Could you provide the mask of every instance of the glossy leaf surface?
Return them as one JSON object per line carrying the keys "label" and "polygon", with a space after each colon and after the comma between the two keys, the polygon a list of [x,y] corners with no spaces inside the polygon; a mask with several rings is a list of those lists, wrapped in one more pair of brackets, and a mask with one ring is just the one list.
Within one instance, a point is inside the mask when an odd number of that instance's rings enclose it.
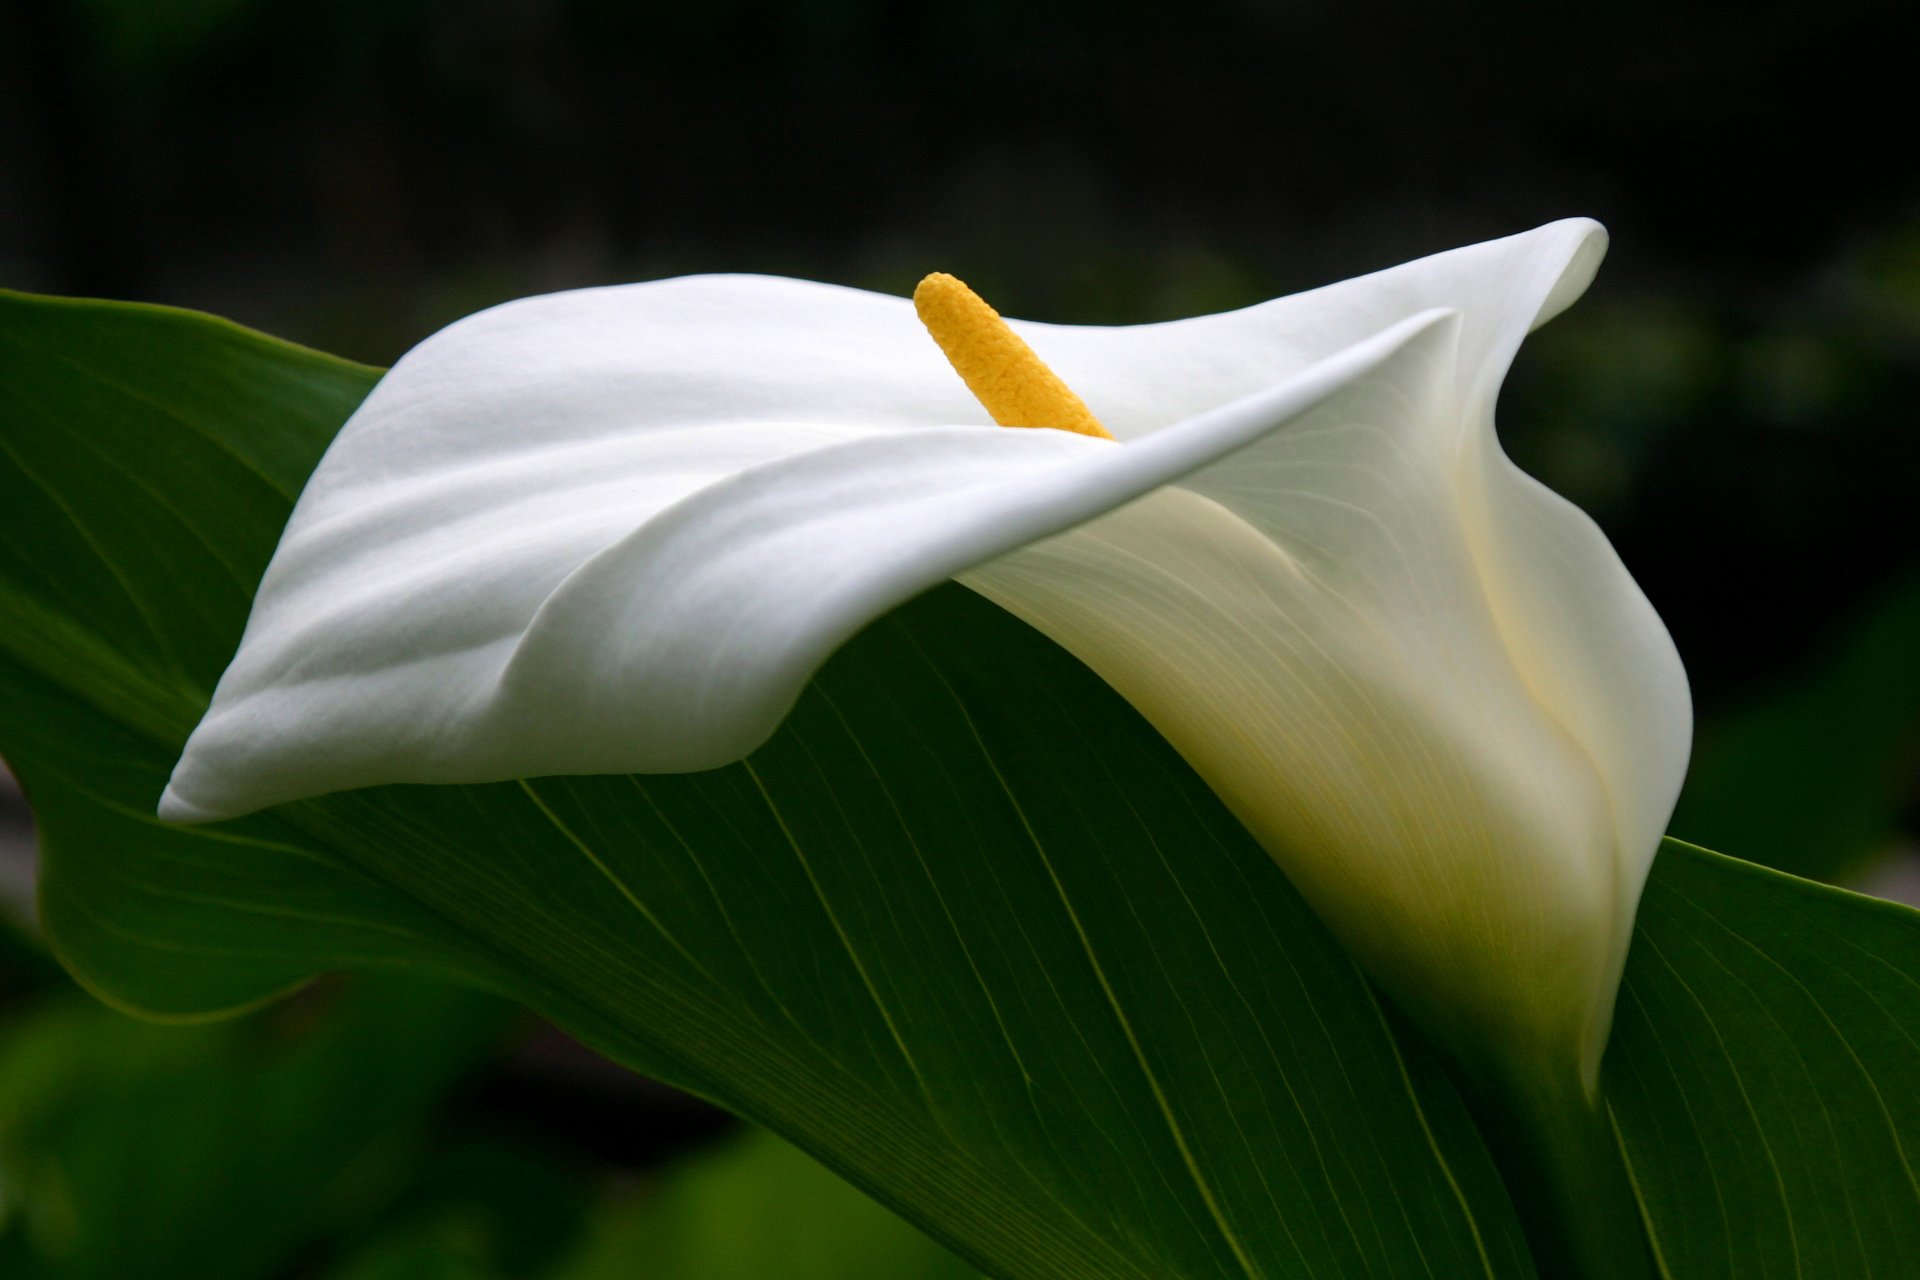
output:
{"label": "glossy leaf surface", "polygon": [[1920,1187],[1914,1178],[1920,1128],[1920,912],[1796,879],[1669,840],[1645,899],[1608,1063],[1616,1122],[1663,1267],[1674,1280],[1806,1276],[1827,1280],[1904,1275],[1920,1255]]}

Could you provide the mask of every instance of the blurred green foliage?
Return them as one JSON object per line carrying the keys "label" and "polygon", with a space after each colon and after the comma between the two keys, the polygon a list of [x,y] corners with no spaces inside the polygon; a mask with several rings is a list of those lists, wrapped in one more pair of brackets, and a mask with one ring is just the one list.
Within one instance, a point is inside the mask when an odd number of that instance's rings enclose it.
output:
{"label": "blurred green foliage", "polygon": [[11,1280],[693,1280],[871,1280],[965,1280],[971,1269],[819,1166],[769,1135],[751,1131],[638,1182],[552,1133],[475,1101],[476,1082],[497,1069],[519,1020],[504,1002],[465,989],[376,975],[323,983],[281,1004],[231,1022],[155,1025],[104,1007],[72,986],[33,937],[0,921],[0,1274]]}
{"label": "blurred green foliage", "polygon": [[722,1148],[667,1172],[659,1191],[634,1203],[613,1202],[600,1216],[584,1249],[548,1280],[625,1280],[642,1275],[659,1280],[916,1280],[972,1280],[978,1273],[896,1217],[878,1210],[865,1196],[800,1152],[762,1131],[749,1131]]}
{"label": "blurred green foliage", "polygon": [[242,1280],[278,1274],[305,1250],[352,1229],[383,1209],[419,1162],[434,1107],[482,1060],[504,1025],[507,1010],[492,1000],[437,987],[393,980],[318,989],[285,1006],[241,1022],[172,1027],[142,1022],[54,988],[10,1024],[0,1042],[0,1246],[16,1259],[8,1276],[156,1280]]}

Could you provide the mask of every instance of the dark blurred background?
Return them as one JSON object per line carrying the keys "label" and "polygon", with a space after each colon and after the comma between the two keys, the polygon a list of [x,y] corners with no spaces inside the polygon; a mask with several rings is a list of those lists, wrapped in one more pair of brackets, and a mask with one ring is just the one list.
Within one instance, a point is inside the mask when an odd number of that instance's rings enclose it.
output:
{"label": "dark blurred background", "polygon": [[[1588,299],[1530,341],[1501,404],[1502,435],[1517,460],[1600,519],[1674,633],[1694,680],[1702,725],[1696,768],[1673,829],[1681,837],[1804,873],[1908,895],[1920,792],[1920,431],[1920,197],[1911,15],[1887,0],[1591,5],[1078,0],[717,0],[671,6],[610,0],[166,0],[6,0],[0,27],[0,286],[195,306],[366,362],[384,363],[458,315],[525,293],[697,271],[765,270],[905,293],[929,269],[961,273],[1006,313],[1065,322],[1135,322],[1229,308],[1575,213],[1601,218],[1615,247]],[[539,1040],[477,1071],[459,1116],[513,1114],[582,1161],[644,1166],[701,1123],[648,1100],[551,1107],[561,1051]],[[52,993],[60,980],[22,958],[14,988]],[[619,1105],[633,1130],[593,1123]],[[21,848],[25,818],[0,803]]]}

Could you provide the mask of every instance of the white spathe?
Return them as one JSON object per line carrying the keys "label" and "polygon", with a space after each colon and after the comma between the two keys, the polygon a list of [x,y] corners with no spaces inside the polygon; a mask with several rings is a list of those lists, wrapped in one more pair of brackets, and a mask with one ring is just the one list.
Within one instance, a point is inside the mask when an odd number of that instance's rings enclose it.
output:
{"label": "white spathe", "polygon": [[1453,1046],[1498,1045],[1516,1061],[1571,1060],[1591,1091],[1643,882],[1684,773],[1692,725],[1686,679],[1666,631],[1595,525],[1509,463],[1493,435],[1493,400],[1524,334],[1582,293],[1605,249],[1600,226],[1576,219],[1232,313],[1123,329],[1014,325],[1118,439],[994,427],[920,327],[908,300],[787,279],[702,277],[570,292],[509,303],[454,324],[401,359],[340,433],[303,492],[259,591],[241,646],[160,801],[163,818],[203,822],[334,790],[393,782],[477,782],[546,774],[695,771],[741,759],[769,736],[830,652],[880,613],[953,576],[1068,647],[1140,709],[1219,793],[1375,976]]}

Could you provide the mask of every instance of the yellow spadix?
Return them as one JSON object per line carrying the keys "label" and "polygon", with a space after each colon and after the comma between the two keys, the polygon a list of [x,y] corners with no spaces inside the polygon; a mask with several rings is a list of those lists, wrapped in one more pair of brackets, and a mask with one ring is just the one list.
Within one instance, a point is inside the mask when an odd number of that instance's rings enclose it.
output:
{"label": "yellow spadix", "polygon": [[1114,439],[1077,396],[989,305],[961,280],[946,273],[931,273],[916,286],[914,301],[918,316],[973,395],[1001,426],[1056,428],[1102,439]]}

